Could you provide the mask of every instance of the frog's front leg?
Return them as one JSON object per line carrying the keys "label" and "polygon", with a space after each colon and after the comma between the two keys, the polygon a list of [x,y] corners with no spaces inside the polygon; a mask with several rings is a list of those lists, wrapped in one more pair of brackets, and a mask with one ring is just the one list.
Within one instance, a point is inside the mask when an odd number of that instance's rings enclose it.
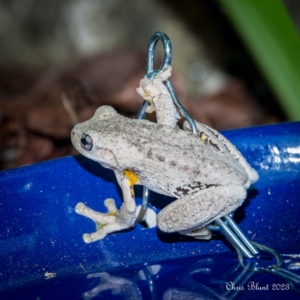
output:
{"label": "frog's front leg", "polygon": [[178,117],[174,103],[172,98],[164,82],[171,76],[172,68],[171,66],[168,66],[163,69],[161,73],[157,74],[153,79],[143,78],[140,82],[140,87],[136,90],[144,99],[151,104],[146,108],[146,112],[149,113],[156,111],[157,123],[170,126],[175,127],[177,123],[177,117]]}
{"label": "frog's front leg", "polygon": [[119,172],[115,171],[118,182],[122,188],[123,198],[123,203],[119,211],[116,207],[113,199],[109,199],[105,200],[104,205],[108,208],[108,213],[103,213],[97,212],[89,208],[82,203],[78,203],[75,208],[76,213],[83,215],[89,218],[95,222],[97,226],[97,231],[93,233],[89,234],[84,234],[83,238],[86,243],[89,243],[105,238],[107,234],[129,228],[134,225],[135,220],[136,216],[136,206],[134,194],[133,186],[135,182],[132,179],[132,175],[129,171]]}
{"label": "frog's front leg", "polygon": [[[199,231],[200,228],[223,216],[229,214],[242,204],[246,196],[246,191],[244,187],[235,185],[227,186],[214,186],[186,196],[173,202],[166,207],[158,214],[157,219],[158,227],[165,232],[178,232],[185,235],[193,236],[195,231]],[[207,232],[203,232],[205,237],[207,237]],[[202,229],[200,231],[204,231],[207,229]]]}

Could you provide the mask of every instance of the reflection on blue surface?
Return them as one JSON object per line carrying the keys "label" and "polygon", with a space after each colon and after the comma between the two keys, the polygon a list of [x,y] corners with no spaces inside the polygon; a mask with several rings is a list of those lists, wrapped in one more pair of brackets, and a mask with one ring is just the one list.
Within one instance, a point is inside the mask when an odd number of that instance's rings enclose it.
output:
{"label": "reflection on blue surface", "polygon": [[[202,299],[299,299],[299,295],[292,290],[293,286],[279,278],[266,273],[246,272],[240,267],[233,251],[225,253],[194,257],[179,258],[175,260],[167,260],[145,264],[111,267],[101,267],[95,270],[72,274],[51,279],[16,290],[8,291],[0,297],[4,300],[15,299],[89,299],[124,299],[128,300],[155,299],[173,300]],[[285,267],[292,264],[291,257]]]}
{"label": "reflection on blue surface", "polygon": [[[7,171],[0,173],[0,291],[14,291],[19,287],[32,283],[50,287],[56,282],[67,291],[77,290],[80,295],[96,285],[96,279],[85,279],[87,273],[109,271],[113,268],[130,268],[135,264],[151,263],[173,259],[171,264],[185,264],[184,260],[195,256],[214,255],[232,250],[231,245],[217,232],[212,241],[199,241],[176,234],[165,234],[156,228],[146,229],[139,224],[133,229],[110,235],[103,240],[90,244],[85,244],[81,237],[84,232],[91,232],[95,230],[93,222],[74,213],[74,208],[77,202],[81,201],[98,211],[104,211],[103,199],[113,197],[119,207],[121,203],[121,192],[118,188],[112,171],[104,169],[98,164],[81,156],[65,158]],[[248,191],[248,197],[243,206],[237,210],[234,218],[249,238],[276,249],[281,253],[300,253],[299,187],[300,177],[299,167],[300,161],[300,122],[229,131],[224,133],[245,156],[250,163],[259,173],[261,179]],[[151,194],[152,203],[157,212],[164,206],[168,204],[172,199],[155,194]],[[56,273],[56,278],[45,280],[45,272]],[[137,195],[141,195],[141,189],[137,188]],[[113,271],[112,276],[122,273]],[[28,294],[33,287],[27,287]],[[72,280],[77,286],[72,286]]]}

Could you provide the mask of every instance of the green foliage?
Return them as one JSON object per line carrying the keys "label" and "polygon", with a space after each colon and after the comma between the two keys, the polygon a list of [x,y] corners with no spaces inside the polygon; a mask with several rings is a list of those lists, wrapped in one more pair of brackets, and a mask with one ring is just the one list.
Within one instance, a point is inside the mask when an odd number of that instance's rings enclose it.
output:
{"label": "green foliage", "polygon": [[300,120],[300,41],[298,32],[283,3],[279,0],[219,0],[225,10],[225,12],[231,20],[243,40],[256,60],[274,92],[277,96],[286,115],[292,120]]}

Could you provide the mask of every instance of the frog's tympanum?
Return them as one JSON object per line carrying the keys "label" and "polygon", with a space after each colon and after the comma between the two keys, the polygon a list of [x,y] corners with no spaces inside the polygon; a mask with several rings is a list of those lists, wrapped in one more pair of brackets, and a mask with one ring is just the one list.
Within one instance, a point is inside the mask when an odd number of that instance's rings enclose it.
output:
{"label": "frog's tympanum", "polygon": [[151,104],[157,112],[159,107],[160,119],[164,120],[164,113],[171,120],[169,125],[162,122],[156,123],[145,120],[130,119],[119,115],[111,106],[100,106],[90,120],[76,125],[71,133],[72,144],[83,155],[99,163],[104,167],[113,170],[123,193],[123,203],[118,211],[113,199],[108,199],[104,202],[109,212],[105,213],[96,212],[82,203],[77,203],[76,212],[90,218],[98,225],[95,233],[83,234],[84,241],[88,243],[104,238],[107,234],[129,228],[134,225],[136,217],[136,206],[133,185],[142,185],[158,193],[176,198],[176,200],[162,210],[157,217],[158,228],[165,232],[178,232],[185,235],[193,236],[196,230],[198,237],[203,233],[202,238],[210,238],[211,234],[204,226],[221,217],[230,213],[242,204],[246,197],[246,189],[258,179],[258,174],[247,162],[240,152],[221,134],[215,130],[203,124],[196,122],[198,133],[193,135],[187,122],[184,123],[184,130],[174,127],[177,113],[170,101],[170,96],[163,82],[171,74],[169,70],[151,80],[146,78],[142,80],[138,92],[143,95],[146,100],[151,100]]}

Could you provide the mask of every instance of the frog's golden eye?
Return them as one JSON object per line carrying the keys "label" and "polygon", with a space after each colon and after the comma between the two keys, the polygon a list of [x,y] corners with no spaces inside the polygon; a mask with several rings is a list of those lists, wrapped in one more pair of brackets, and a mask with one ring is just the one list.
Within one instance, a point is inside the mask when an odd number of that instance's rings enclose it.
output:
{"label": "frog's golden eye", "polygon": [[84,150],[90,151],[92,149],[93,145],[93,139],[87,134],[83,133],[81,139],[81,145]]}

